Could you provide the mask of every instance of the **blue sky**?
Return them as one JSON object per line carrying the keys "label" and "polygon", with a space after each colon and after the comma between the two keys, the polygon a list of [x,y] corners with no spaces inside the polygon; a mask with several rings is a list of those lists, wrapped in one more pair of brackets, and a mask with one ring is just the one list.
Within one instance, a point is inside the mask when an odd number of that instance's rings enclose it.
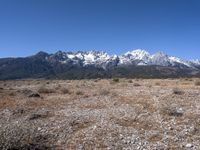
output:
{"label": "blue sky", "polygon": [[103,50],[111,54],[121,54],[127,51],[139,48],[148,50],[151,54],[157,51],[164,51],[170,55],[179,56],[186,59],[200,58],[200,0],[0,0],[0,57],[17,56],[27,56],[35,53],[41,50],[52,53],[58,50],[70,51],[83,50]]}

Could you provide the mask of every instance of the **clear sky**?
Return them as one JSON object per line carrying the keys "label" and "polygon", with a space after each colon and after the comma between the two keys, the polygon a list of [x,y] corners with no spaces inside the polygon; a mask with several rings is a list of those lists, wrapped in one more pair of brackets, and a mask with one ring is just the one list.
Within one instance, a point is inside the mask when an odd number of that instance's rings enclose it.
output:
{"label": "clear sky", "polygon": [[41,50],[52,53],[58,50],[70,51],[83,50],[102,50],[112,54],[121,54],[127,51],[139,48],[148,50],[151,54],[157,51],[163,51],[170,55],[179,56],[186,59],[200,58],[200,0],[0,0],[0,57],[17,56],[25,56],[33,54]]}

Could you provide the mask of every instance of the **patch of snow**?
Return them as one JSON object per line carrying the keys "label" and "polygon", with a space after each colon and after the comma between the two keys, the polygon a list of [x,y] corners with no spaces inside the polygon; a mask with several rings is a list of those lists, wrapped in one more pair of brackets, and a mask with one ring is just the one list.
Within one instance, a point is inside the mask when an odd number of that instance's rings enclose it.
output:
{"label": "patch of snow", "polygon": [[200,65],[200,60],[196,59],[197,60],[191,60],[192,63],[196,65]]}
{"label": "patch of snow", "polygon": [[168,55],[166,55],[166,54],[162,52],[159,52],[151,56],[151,63],[154,65],[169,66],[170,65],[170,61]]}
{"label": "patch of snow", "polygon": [[169,58],[172,63],[176,62],[177,63],[183,64],[189,67],[191,67],[191,65],[187,62],[179,58],[171,56],[170,58],[169,56]]}
{"label": "patch of snow", "polygon": [[75,58],[75,55],[71,54],[68,54],[67,57],[71,59]]}
{"label": "patch of snow", "polygon": [[126,54],[125,52],[125,56],[130,56],[128,57],[136,59],[141,60],[147,59],[151,56],[150,55],[147,51],[139,49],[131,51],[128,51]]}

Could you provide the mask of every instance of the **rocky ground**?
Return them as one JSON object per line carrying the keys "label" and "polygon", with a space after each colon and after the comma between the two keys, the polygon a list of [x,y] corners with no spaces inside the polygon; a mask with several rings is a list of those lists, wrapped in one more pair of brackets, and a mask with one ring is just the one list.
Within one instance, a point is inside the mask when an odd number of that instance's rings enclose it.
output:
{"label": "rocky ground", "polygon": [[200,150],[200,83],[198,79],[144,79],[124,79],[102,80],[98,79],[96,80],[76,80],[72,81],[66,80],[30,80],[8,81],[0,81],[0,149],[5,150],[41,150],[46,149],[65,150],[89,150],[98,149],[96,150],[107,149],[116,150],[120,149],[129,150]]}

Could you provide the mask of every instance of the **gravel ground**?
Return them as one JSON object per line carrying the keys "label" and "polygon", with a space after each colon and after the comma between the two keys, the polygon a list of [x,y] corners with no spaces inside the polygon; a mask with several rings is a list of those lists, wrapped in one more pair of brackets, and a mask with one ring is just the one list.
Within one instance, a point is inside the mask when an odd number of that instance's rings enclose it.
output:
{"label": "gravel ground", "polygon": [[121,79],[119,81],[97,79],[97,80],[64,81],[62,80],[30,80],[8,81],[0,81],[0,149],[5,150],[41,150],[45,149],[60,150],[91,150],[95,149],[116,150],[120,149],[129,150],[200,150],[200,86],[194,83],[199,79],[142,79]]}

